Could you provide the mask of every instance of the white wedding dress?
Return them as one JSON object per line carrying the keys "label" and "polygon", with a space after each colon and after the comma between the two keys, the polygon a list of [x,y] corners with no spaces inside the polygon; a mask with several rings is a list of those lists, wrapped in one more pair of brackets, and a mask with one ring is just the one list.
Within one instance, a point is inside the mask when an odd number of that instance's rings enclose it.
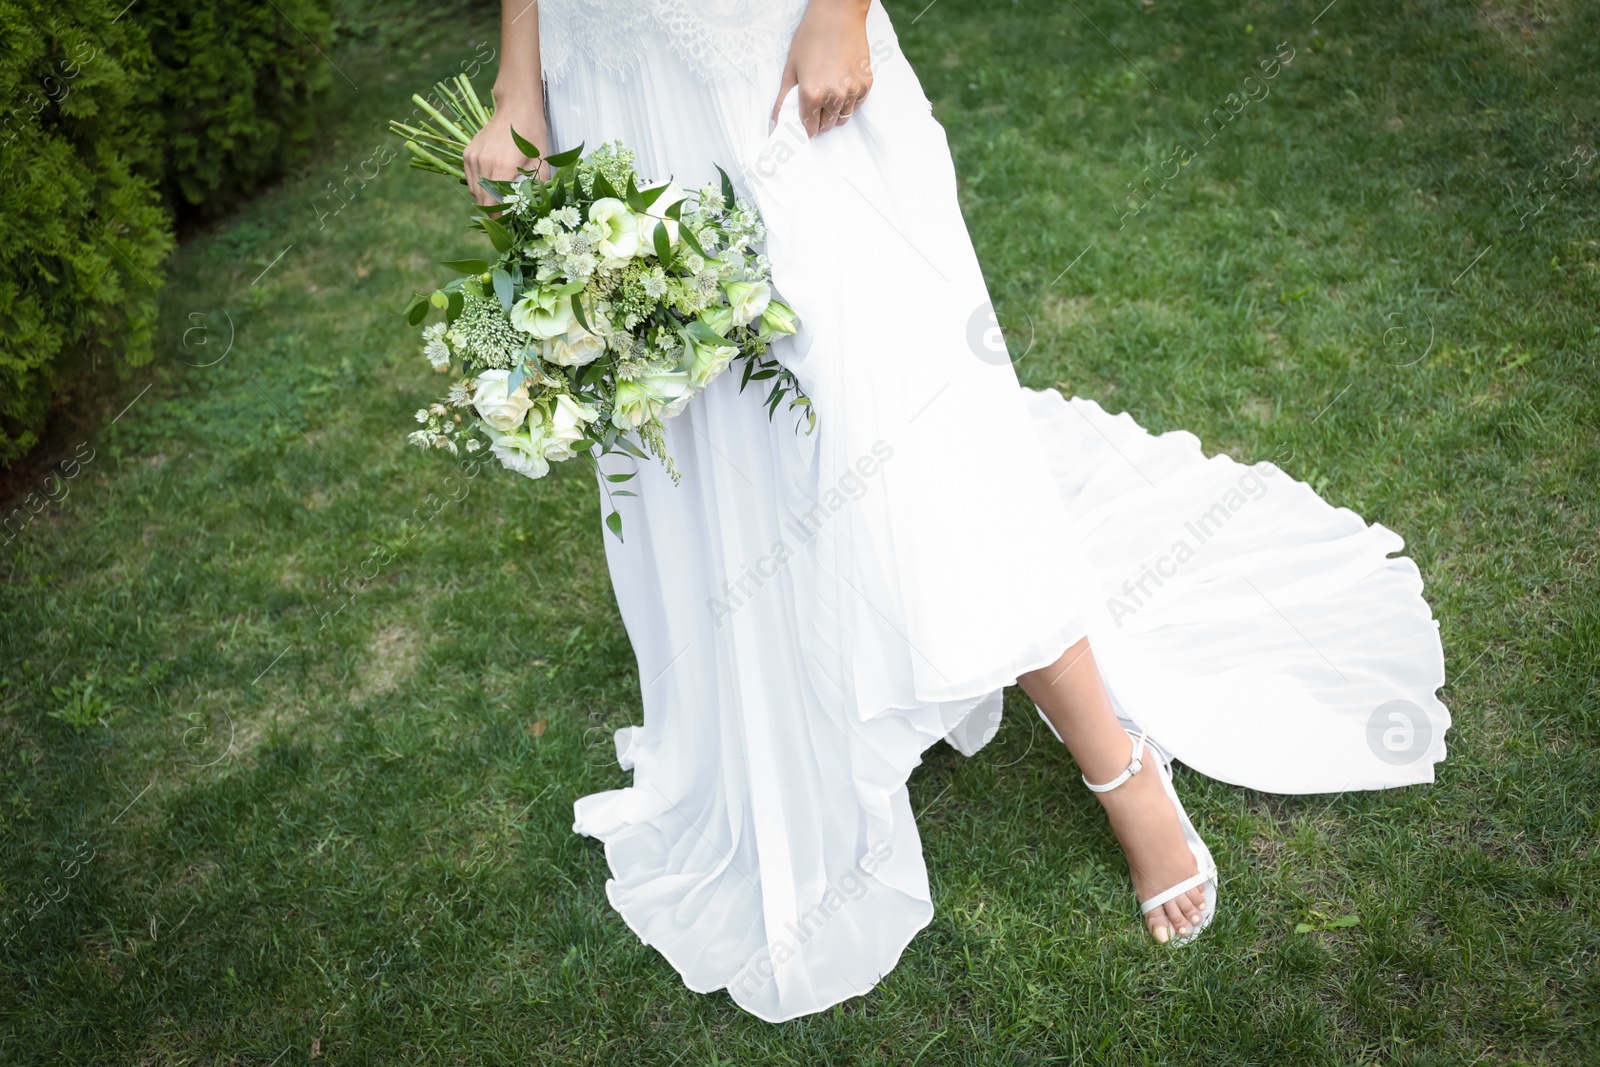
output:
{"label": "white wedding dress", "polygon": [[646,463],[620,507],[626,541],[605,534],[612,580],[640,670],[644,723],[617,731],[616,752],[634,785],[578,799],[575,830],[604,841],[612,905],[699,992],[726,988],[739,1006],[771,1022],[815,1012],[873,988],[932,915],[931,893],[905,782],[925,749],[942,738],[971,755],[997,731],[1002,689],[1088,634],[1120,712],[1181,761],[1211,777],[1276,793],[1311,793],[1428,783],[1444,752],[1443,653],[1418,572],[1395,533],[1330,504],[1271,465],[1207,456],[1189,433],[1153,435],[1092,401],[1021,388],[995,332],[985,286],[959,211],[948,145],[879,5],[869,15],[875,85],[851,123],[809,142],[798,127],[792,93],[776,131],[768,121],[801,0],[542,0],[540,21],[553,145],[564,148],[619,139],[636,152],[640,173],[700,187],[723,165],[766,217],[775,286],[802,318],[802,332],[774,348],[814,400],[818,427],[808,436],[726,374],[669,426],[668,445],[683,482]]}

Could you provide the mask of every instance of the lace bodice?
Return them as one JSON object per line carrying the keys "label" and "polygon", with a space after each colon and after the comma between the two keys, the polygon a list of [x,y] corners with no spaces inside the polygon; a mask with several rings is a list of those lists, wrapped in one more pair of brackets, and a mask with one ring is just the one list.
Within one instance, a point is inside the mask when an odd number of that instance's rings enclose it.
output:
{"label": "lace bodice", "polygon": [[708,79],[747,74],[786,48],[808,0],[539,0],[541,65],[548,80],[561,81],[575,55],[586,55],[598,65],[625,77],[635,66],[648,38],[665,39],[687,64]]}

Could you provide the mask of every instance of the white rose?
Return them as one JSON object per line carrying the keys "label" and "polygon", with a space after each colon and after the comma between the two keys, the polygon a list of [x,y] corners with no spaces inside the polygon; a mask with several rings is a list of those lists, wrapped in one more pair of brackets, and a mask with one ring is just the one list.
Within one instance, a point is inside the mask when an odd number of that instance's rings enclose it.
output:
{"label": "white rose", "polygon": [[689,357],[686,364],[690,382],[696,389],[702,389],[714,378],[726,369],[730,361],[738,352],[737,347],[724,345],[710,345],[695,343],[690,346]]}
{"label": "white rose", "polygon": [[730,306],[734,323],[738,325],[746,325],[762,315],[771,301],[771,286],[762,280],[753,282],[729,282],[723,287]]}
{"label": "white rose", "polygon": [[[674,181],[664,183],[665,190],[646,211],[635,216],[636,228],[640,245],[638,255],[654,254],[654,235],[657,225],[665,224],[669,248],[676,246],[679,235],[679,221],[664,217],[672,204],[685,200],[686,194]],[[641,192],[657,187],[651,186]]]}
{"label": "white rose", "polygon": [[515,329],[544,340],[564,335],[575,321],[570,297],[556,296],[553,291],[541,289],[528,292],[512,306],[509,320]]}
{"label": "white rose", "polygon": [[541,435],[531,435],[525,432],[517,432],[499,436],[492,442],[491,450],[507,469],[531,479],[541,478],[549,472],[549,463],[543,453],[544,443]]}
{"label": "white rose", "polygon": [[542,355],[545,362],[568,367],[586,366],[602,355],[605,349],[605,343],[601,338],[574,323],[565,334],[545,341]]}
{"label": "white rose", "polygon": [[492,428],[502,433],[512,431],[522,424],[532,404],[528,394],[526,380],[520,382],[515,392],[508,389],[510,372],[506,370],[488,370],[479,375],[472,402],[480,417]]}
{"label": "white rose", "polygon": [[627,260],[635,254],[639,246],[638,226],[635,217],[624,202],[617,198],[607,197],[595,201],[590,207],[588,220],[600,228],[599,250],[604,258],[614,260]]}
{"label": "white rose", "polygon": [[576,453],[573,446],[584,437],[585,427],[596,419],[598,413],[593,406],[582,404],[566,394],[558,394],[555,399],[555,404],[548,421],[548,434],[544,449],[544,457],[550,460],[560,461],[572,458]]}

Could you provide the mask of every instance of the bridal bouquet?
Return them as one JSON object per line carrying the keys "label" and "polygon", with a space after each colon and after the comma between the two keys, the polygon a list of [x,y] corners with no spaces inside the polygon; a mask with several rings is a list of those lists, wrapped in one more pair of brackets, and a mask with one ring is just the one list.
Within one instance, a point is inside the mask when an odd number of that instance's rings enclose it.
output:
{"label": "bridal bouquet", "polygon": [[[421,327],[433,309],[443,314],[423,329],[423,353],[436,370],[456,376],[447,396],[419,411],[411,442],[459,455],[489,449],[510,470],[533,479],[547,474],[550,463],[619,450],[641,458],[652,454],[676,477],[661,425],[736,361],[743,364],[741,390],[752,381],[771,381],[766,402],[770,418],[786,396],[811,429],[815,415],[794,377],[766,353],[771,340],[796,331],[796,313],[773,295],[768,261],[753,249],[765,237],[758,211],[736,194],[721,168],[721,187],[688,192],[671,181],[646,183],[635,170],[632,152],[614,142],[584,154],[582,147],[543,157],[545,177],[525,170],[509,181],[484,181],[501,198],[498,206],[475,208],[474,226],[488,235],[498,258],[445,262],[459,276],[406,306],[408,322]],[[412,166],[465,181],[461,158],[467,143],[490,115],[464,76],[436,86],[440,108],[418,95],[412,99],[433,122],[391,123],[413,155]],[[537,162],[538,148],[513,132],[519,150]],[[606,525],[620,537],[621,517],[612,509]],[[607,476],[625,482],[632,473]]]}

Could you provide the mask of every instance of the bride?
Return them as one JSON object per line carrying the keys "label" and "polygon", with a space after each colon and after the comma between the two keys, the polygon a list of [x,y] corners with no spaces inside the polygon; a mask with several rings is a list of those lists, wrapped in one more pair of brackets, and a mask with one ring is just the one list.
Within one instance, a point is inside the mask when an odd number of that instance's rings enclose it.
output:
{"label": "bride", "polygon": [[959,210],[949,148],[877,0],[505,0],[495,114],[466,151],[469,185],[531,167],[509,130],[549,149],[623,141],[643,174],[704,186],[721,163],[764,215],[775,287],[801,316],[801,331],[773,348],[813,400],[818,427],[807,435],[723,375],[666,429],[681,485],[653,464],[639,467],[636,498],[620,500],[626,540],[605,536],[613,585],[639,664],[644,723],[616,732],[617,760],[634,785],[577,800],[575,830],[604,841],[610,902],[639,937],[662,953],[694,991],[725,989],[741,1007],[771,1022],[815,1012],[873,988],[932,916],[931,894],[905,782],[926,748],[942,738],[970,756],[997,732],[1003,687],[1019,683],[1076,762],[1126,853],[1134,897],[1155,940],[1181,945],[1217,916],[1219,871],[1173,790],[1172,759],[1225,782],[1288,794],[1428,783],[1444,754],[1443,653],[1419,575],[1396,534],[1331,505],[1272,465],[1205,456],[1188,433],[1154,435],[1089,401],[1018,386]]}

